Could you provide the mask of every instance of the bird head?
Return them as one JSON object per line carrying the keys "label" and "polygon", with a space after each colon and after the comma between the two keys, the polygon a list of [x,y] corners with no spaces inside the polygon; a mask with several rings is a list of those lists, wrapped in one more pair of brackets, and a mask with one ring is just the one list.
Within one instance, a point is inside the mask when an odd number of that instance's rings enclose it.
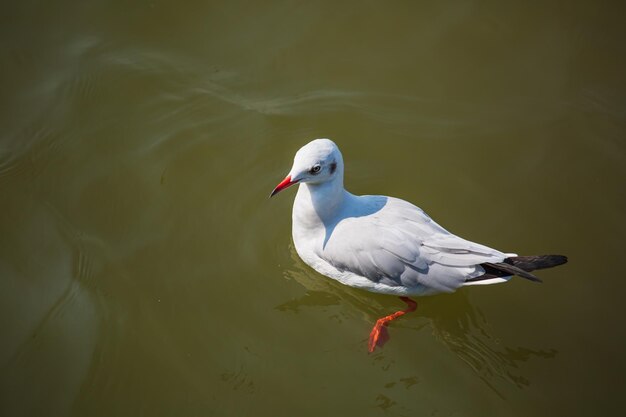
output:
{"label": "bird head", "polygon": [[316,139],[303,146],[295,155],[293,165],[288,175],[275,188],[271,193],[270,197],[294,184],[301,183],[320,184],[343,177],[343,161],[341,153],[335,143],[328,139]]}

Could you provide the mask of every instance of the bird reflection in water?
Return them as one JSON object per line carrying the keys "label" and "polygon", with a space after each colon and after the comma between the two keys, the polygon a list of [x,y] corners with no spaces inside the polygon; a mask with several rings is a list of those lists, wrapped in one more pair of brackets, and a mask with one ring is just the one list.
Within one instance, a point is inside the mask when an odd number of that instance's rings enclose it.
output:
{"label": "bird reflection in water", "polygon": [[[436,338],[444,343],[448,349],[471,368],[478,377],[496,393],[502,396],[494,384],[496,379],[503,379],[520,388],[530,385],[530,381],[515,371],[523,363],[534,357],[546,359],[554,358],[558,352],[554,349],[537,350],[523,347],[512,348],[500,343],[497,336],[491,334],[489,322],[480,310],[472,305],[463,290],[437,297],[417,298],[417,303],[421,305],[414,318],[396,325],[420,330],[424,327],[429,327]],[[294,267],[285,271],[286,278],[295,280],[307,289],[306,294],[277,306],[278,311],[297,312],[302,308],[319,307],[347,304],[363,314],[363,319],[368,322],[390,308],[378,302],[381,298],[363,291],[346,287],[329,279],[319,276],[300,261],[293,246],[290,250]]]}

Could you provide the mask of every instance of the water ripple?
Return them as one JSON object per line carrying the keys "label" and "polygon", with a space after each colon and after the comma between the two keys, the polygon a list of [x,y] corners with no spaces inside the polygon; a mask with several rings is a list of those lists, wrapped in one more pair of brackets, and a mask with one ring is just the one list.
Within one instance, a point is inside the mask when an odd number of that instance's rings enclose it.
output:
{"label": "water ripple", "polygon": [[[551,359],[559,353],[553,349],[532,349],[524,347],[511,347],[503,344],[493,332],[487,319],[478,308],[473,306],[462,291],[452,294],[439,297],[418,299],[419,306],[415,317],[396,323],[396,327],[410,328],[418,332],[426,326],[430,327],[437,338],[462,361],[467,364],[482,381],[499,396],[504,397],[500,389],[501,381],[505,381],[519,388],[527,387],[532,382],[522,373],[521,364],[534,358]],[[330,305],[350,305],[361,314],[362,320],[372,323],[385,312],[391,311],[396,299],[389,298],[382,304],[383,297],[344,287],[332,280],[321,277],[308,269],[297,257],[295,250],[291,247],[291,254],[294,264],[285,271],[285,278],[295,280],[306,288],[306,293],[301,297],[290,300],[276,307],[279,311],[296,313],[305,308],[326,307]],[[353,320],[348,313],[343,312],[345,319]],[[426,318],[428,323],[414,324]]]}

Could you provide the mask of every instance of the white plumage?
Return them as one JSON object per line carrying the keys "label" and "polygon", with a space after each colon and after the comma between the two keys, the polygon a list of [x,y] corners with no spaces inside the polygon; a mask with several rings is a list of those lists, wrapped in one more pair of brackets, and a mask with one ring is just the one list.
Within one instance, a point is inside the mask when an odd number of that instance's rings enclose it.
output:
{"label": "white plumage", "polygon": [[299,188],[293,207],[293,238],[298,255],[315,270],[346,285],[380,293],[399,295],[427,295],[443,292],[451,292],[464,285],[489,284],[507,281],[511,276],[496,277],[477,281],[467,282],[485,274],[483,263],[499,263],[516,254],[508,254],[461,238],[447,231],[416,206],[400,199],[383,196],[356,196],[343,189],[343,158],[337,146],[329,139],[316,139],[297,151],[292,169],[287,177],[272,194],[298,182]]}

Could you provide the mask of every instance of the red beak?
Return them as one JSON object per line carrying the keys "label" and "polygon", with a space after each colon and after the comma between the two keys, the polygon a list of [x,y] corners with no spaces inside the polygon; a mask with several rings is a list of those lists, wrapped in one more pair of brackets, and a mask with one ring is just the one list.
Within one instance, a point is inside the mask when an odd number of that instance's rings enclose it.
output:
{"label": "red beak", "polygon": [[284,189],[285,189],[297,183],[299,181],[291,181],[291,177],[288,175],[286,178],[277,185],[270,195],[270,197],[274,196],[276,194]]}

